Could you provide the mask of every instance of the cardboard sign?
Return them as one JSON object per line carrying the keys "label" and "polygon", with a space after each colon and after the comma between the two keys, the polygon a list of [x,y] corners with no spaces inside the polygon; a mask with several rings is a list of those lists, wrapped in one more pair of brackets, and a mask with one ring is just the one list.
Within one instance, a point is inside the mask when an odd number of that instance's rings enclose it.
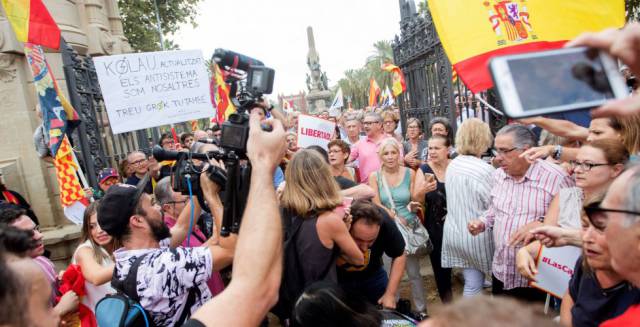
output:
{"label": "cardboard sign", "polygon": [[336,124],[330,121],[323,119],[305,115],[300,115],[298,119],[298,147],[303,148],[313,145],[317,145],[327,149],[327,146],[331,139],[335,131]]}
{"label": "cardboard sign", "polygon": [[209,89],[209,78],[201,51],[196,50],[168,51],[105,56],[93,58],[99,82],[103,95],[111,127],[114,134],[214,116]]}
{"label": "cardboard sign", "polygon": [[580,247],[568,246],[549,248],[542,246],[538,258],[537,268],[538,272],[535,276],[537,282],[532,282],[531,286],[538,288],[558,298],[562,298],[568,287],[569,281],[573,274],[575,265],[582,252]]}

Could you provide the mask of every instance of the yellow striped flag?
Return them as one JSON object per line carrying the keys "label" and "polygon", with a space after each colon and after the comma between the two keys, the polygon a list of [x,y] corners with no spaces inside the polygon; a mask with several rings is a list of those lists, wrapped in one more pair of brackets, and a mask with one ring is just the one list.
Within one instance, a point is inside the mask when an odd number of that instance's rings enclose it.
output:
{"label": "yellow striped flag", "polygon": [[371,78],[370,81],[369,95],[369,99],[368,103],[370,107],[375,107],[378,103],[378,98],[381,92],[381,90],[374,78]]}
{"label": "yellow striped flag", "polygon": [[490,59],[495,56],[561,48],[566,42],[587,31],[598,31],[610,27],[619,28],[625,24],[625,2],[621,0],[582,0],[578,1],[546,0],[429,0],[428,4],[439,36],[446,53],[460,78],[473,93],[490,88],[492,84],[487,64]]}

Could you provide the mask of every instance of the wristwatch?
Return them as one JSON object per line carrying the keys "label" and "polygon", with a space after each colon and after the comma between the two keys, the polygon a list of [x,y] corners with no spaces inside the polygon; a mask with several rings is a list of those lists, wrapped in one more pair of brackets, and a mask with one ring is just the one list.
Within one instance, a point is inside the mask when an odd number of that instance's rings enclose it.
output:
{"label": "wristwatch", "polygon": [[554,148],[553,155],[553,159],[558,160],[560,160],[563,150],[563,147],[560,145],[556,145]]}

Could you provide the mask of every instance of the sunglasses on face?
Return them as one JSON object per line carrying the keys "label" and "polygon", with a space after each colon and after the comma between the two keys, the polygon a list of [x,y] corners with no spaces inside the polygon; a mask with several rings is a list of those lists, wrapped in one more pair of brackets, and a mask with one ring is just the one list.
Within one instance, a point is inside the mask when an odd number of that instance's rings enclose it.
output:
{"label": "sunglasses on face", "polygon": [[604,208],[600,207],[601,202],[596,202],[584,207],[585,212],[592,226],[596,229],[600,231],[604,231],[608,224],[610,217],[609,213],[619,213],[637,216],[640,216],[640,212],[631,211],[625,210],[612,209]]}

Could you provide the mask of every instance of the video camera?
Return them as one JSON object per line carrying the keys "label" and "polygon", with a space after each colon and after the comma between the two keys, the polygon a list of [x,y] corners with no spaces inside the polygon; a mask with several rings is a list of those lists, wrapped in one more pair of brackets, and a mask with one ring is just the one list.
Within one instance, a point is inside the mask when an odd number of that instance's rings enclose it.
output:
{"label": "video camera", "polygon": [[262,100],[262,95],[272,93],[275,72],[273,69],[266,67],[261,61],[235,52],[218,48],[214,52],[212,56],[212,61],[219,65],[221,69],[226,73],[226,82],[231,85],[230,92],[230,99],[237,108],[237,112],[230,115],[227,121],[222,124],[221,146],[227,151],[233,151],[244,159],[246,154],[246,145],[248,138],[249,127],[248,125],[249,117],[247,112],[259,104]]}
{"label": "video camera", "polygon": [[[257,106],[261,106],[262,96],[272,92],[275,73],[273,69],[266,67],[261,61],[232,51],[221,49],[216,49],[212,57],[212,61],[219,65],[220,69],[225,72],[225,83],[230,84],[230,97],[237,110],[221,126],[222,133],[219,145],[221,149],[217,151],[210,151],[204,154],[188,152],[167,151],[158,146],[153,148],[153,157],[158,161],[171,160],[177,161],[173,167],[172,184],[174,191],[187,195],[196,195],[202,208],[206,208],[199,182],[200,175],[204,173],[224,191],[223,201],[224,211],[220,234],[224,236],[238,232],[248,195],[251,171],[251,164],[241,165],[240,160],[247,159],[246,148],[249,135],[249,111]],[[223,161],[227,172],[211,164],[205,172],[203,164],[212,159]],[[215,144],[217,140],[197,140],[202,143]],[[204,162],[199,165],[194,159]]]}

